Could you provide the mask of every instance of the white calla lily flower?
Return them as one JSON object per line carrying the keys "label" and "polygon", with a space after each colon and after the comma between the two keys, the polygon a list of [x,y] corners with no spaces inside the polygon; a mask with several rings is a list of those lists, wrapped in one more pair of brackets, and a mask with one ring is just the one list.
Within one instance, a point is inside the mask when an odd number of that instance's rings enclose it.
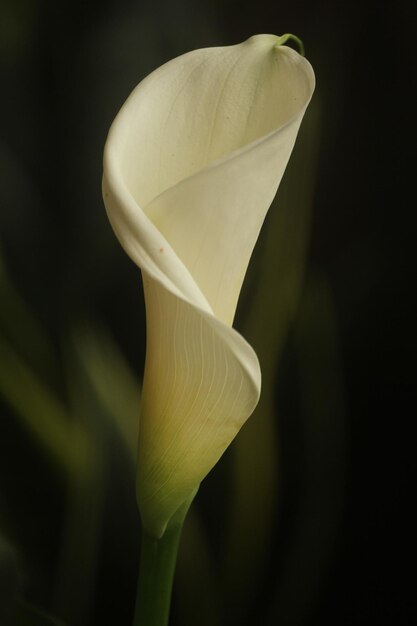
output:
{"label": "white calla lily flower", "polygon": [[187,499],[223,454],[257,404],[262,381],[257,356],[248,343],[231,327],[244,276],[264,218],[276,192],[291,153],[304,112],[314,91],[314,73],[308,61],[273,35],[257,35],[239,45],[196,50],[168,62],[143,80],[126,101],[111,127],[105,148],[103,194],[110,222],[125,251],[142,271],[147,314],[147,348],[139,436],[137,492],[144,528],[155,537],[161,537],[170,518]]}

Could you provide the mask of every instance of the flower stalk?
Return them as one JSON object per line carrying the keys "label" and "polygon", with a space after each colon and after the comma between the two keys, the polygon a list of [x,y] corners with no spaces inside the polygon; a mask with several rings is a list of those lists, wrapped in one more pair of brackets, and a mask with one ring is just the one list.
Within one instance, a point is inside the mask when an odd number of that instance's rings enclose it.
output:
{"label": "flower stalk", "polygon": [[141,554],[138,584],[133,626],[168,626],[173,582],[177,557],[184,521],[191,503],[197,491],[196,489],[191,496],[180,508],[170,521],[162,537],[158,538],[151,536],[144,528],[142,532]]}

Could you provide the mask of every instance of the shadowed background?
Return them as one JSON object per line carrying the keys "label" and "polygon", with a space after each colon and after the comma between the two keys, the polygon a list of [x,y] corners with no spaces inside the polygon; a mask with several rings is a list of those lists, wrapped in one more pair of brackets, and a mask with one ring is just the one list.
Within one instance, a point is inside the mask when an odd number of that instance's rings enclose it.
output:
{"label": "shadowed background", "polygon": [[236,324],[258,352],[263,370],[263,395],[259,409],[202,486],[184,532],[173,603],[172,625],[272,624],[310,626],[323,623],[396,625],[415,624],[417,613],[411,570],[414,527],[411,519],[413,440],[409,434],[415,411],[414,317],[409,302],[415,283],[414,207],[407,195],[407,167],[413,156],[409,134],[415,108],[408,94],[413,66],[411,55],[411,3],[304,1],[293,3],[213,0],[50,2],[46,0],[0,0],[0,625],[64,623],[68,626],[130,625],[135,595],[140,531],[134,496],[135,427],[145,352],[144,308],[139,272],[124,254],[110,229],[101,199],[101,159],[106,133],[119,107],[139,80],[164,62],[193,48],[237,43],[258,32],[293,33],[301,37],[316,74],[317,88],[287,171],[259,241],[241,298]]}

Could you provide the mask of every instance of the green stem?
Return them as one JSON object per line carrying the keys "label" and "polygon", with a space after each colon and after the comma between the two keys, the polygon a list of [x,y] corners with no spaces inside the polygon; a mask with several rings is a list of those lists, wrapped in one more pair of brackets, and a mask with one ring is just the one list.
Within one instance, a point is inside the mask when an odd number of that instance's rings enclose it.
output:
{"label": "green stem", "polygon": [[143,530],[142,535],[141,554],[137,595],[133,626],[168,626],[173,581],[179,544],[184,521],[190,505],[197,491],[196,489],[192,495],[178,510],[170,520],[164,533],[160,539],[153,537]]}

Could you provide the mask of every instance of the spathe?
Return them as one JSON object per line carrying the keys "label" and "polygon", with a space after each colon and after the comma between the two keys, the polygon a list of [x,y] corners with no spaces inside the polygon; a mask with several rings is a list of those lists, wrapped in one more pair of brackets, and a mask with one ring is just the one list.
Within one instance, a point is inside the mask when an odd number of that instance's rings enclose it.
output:
{"label": "spathe", "polygon": [[231,326],[245,272],[260,229],[286,167],[304,113],[314,89],[314,74],[308,62],[293,50],[279,44],[278,37],[260,34],[237,46],[199,50],[183,55],[159,68],[138,85],[120,111],[110,131],[105,150],[103,192],[109,218],[122,245],[143,273],[147,315],[147,349],[139,439],[138,472],[138,500],[144,524],[149,533],[160,537],[169,519],[215,464],[253,410],[259,398],[261,378],[257,357],[251,347]]}

